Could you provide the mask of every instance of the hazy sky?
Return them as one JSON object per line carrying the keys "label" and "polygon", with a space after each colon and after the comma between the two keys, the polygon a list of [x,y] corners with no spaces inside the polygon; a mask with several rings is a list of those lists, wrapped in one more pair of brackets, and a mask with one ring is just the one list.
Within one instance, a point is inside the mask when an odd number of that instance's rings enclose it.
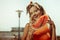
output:
{"label": "hazy sky", "polygon": [[[0,31],[10,31],[11,29],[11,27],[18,27],[18,21],[19,23],[18,19],[19,21],[18,17],[18,13],[15,11],[19,9],[19,10],[23,10],[23,12],[21,14],[20,21],[20,25],[21,27],[25,27],[26,23],[29,22],[29,17],[30,16],[26,15],[26,6],[29,4],[30,0],[0,0]],[[32,0],[33,2],[37,2],[44,7],[44,8],[46,12],[51,18],[54,22],[56,26],[56,29],[57,35],[60,35],[60,31],[59,33],[60,29],[60,17],[59,19],[60,15],[60,0]]]}

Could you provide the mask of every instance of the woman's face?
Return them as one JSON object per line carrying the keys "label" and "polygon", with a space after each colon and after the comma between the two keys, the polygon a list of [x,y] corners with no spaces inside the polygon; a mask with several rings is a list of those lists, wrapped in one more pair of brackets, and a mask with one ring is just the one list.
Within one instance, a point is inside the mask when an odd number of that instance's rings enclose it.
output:
{"label": "woman's face", "polygon": [[30,17],[32,21],[36,21],[39,16],[40,18],[40,10],[35,6],[34,6],[30,8]]}

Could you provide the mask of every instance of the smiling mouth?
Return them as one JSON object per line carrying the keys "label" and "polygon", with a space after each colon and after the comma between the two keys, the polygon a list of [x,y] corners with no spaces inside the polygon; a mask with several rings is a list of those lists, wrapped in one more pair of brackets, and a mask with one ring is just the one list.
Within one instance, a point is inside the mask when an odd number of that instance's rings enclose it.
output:
{"label": "smiling mouth", "polygon": [[32,21],[36,21],[36,20],[38,17],[37,13],[36,15],[35,13],[32,17]]}
{"label": "smiling mouth", "polygon": [[32,16],[34,17],[32,18],[37,18],[39,16],[36,14]]}
{"label": "smiling mouth", "polygon": [[35,13],[32,17],[32,23],[33,25],[36,21],[38,17],[37,13],[36,15]]}

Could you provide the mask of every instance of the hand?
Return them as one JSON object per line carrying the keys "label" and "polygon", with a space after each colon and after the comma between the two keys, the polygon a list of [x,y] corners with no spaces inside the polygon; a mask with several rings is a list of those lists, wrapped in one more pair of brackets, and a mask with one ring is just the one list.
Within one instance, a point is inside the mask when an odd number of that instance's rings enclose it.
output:
{"label": "hand", "polygon": [[29,30],[29,34],[32,35],[34,31],[34,30],[30,28]]}
{"label": "hand", "polygon": [[32,34],[37,35],[41,34],[40,33],[39,31],[41,31],[39,29],[37,30]]}

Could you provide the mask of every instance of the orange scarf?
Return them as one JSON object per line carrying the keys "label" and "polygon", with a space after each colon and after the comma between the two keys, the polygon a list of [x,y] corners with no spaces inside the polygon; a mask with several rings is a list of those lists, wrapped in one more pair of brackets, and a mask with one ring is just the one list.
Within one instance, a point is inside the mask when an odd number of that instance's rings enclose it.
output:
{"label": "orange scarf", "polygon": [[46,15],[41,16],[39,19],[38,19],[34,25],[31,25],[35,28],[37,28],[41,27],[41,28],[34,32],[33,35],[33,40],[50,40],[50,33],[47,25],[45,25],[49,19],[50,18]]}
{"label": "orange scarf", "polygon": [[36,24],[31,25],[35,28],[37,28],[45,24],[46,24],[46,23],[49,19],[47,15],[44,15],[40,17],[35,23]]}

